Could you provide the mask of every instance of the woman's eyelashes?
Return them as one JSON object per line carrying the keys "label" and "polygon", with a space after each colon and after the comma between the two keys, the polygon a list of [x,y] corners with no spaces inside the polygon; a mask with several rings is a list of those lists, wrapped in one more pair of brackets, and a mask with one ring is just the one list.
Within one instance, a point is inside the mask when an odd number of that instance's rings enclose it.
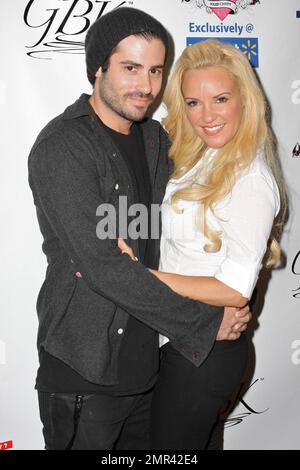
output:
{"label": "woman's eyelashes", "polygon": [[[228,102],[229,101],[229,97],[227,96],[221,96],[214,99],[213,103],[222,104],[224,104]],[[188,107],[192,108],[198,105],[201,105],[201,102],[197,100],[186,100],[185,102]]]}
{"label": "woman's eyelashes", "polygon": [[216,101],[218,103],[222,103],[220,104],[228,102],[229,99],[228,96],[220,96],[222,97],[218,97]]}
{"label": "woman's eyelashes", "polygon": [[195,100],[187,100],[186,103],[187,106],[190,107],[194,107],[199,103]]}

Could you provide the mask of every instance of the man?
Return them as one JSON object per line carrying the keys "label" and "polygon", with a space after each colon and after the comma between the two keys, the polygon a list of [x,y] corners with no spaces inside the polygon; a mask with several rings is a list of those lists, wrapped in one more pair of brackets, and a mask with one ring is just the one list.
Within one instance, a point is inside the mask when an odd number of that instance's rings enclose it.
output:
{"label": "man", "polygon": [[250,318],[249,309],[237,313],[234,309],[225,311],[178,296],[153,276],[144,266],[157,267],[159,259],[159,240],[127,239],[141,262],[133,262],[128,256],[120,254],[116,239],[101,237],[97,228],[103,205],[111,203],[118,213],[119,196],[127,197],[128,207],[140,202],[150,209],[150,204],[161,204],[168,178],[167,137],[158,122],[144,119],[146,111],[160,91],[169,38],[164,27],[151,16],[132,8],[119,8],[98,19],[88,31],[85,44],[88,79],[94,87],[91,97],[84,95],[45,127],[37,138],[29,158],[29,178],[41,231],[44,238],[43,249],[49,262],[46,277],[38,297],[37,308],[39,319],[38,343],[40,364],[36,382],[46,449],[147,449],[149,410],[152,392],[158,369],[158,331],[169,337],[176,348],[197,366],[206,358],[218,334],[218,339],[236,339]]}

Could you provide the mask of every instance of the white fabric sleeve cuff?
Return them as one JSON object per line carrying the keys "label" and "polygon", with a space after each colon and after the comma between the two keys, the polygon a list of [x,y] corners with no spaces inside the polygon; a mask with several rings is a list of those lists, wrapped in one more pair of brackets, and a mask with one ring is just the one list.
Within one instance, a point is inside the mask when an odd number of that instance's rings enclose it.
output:
{"label": "white fabric sleeve cuff", "polygon": [[226,259],[221,265],[218,270],[215,274],[214,277],[225,284],[239,292],[246,298],[250,299],[258,278],[259,273],[260,269],[260,264],[258,259],[256,263],[246,264],[242,265],[233,261],[230,259]]}

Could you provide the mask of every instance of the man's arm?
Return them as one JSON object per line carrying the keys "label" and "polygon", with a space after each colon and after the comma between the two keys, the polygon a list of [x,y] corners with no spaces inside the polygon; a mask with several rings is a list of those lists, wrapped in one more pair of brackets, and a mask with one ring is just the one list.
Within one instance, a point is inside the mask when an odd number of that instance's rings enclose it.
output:
{"label": "man's arm", "polygon": [[200,364],[210,351],[223,317],[223,309],[210,306],[179,296],[161,282],[140,263],[133,263],[128,256],[121,256],[115,240],[99,240],[96,235],[97,218],[96,213],[98,205],[109,202],[102,199],[99,178],[94,163],[89,156],[84,144],[78,142],[70,149],[62,135],[57,135],[42,141],[32,152],[29,159],[29,177],[34,196],[35,204],[43,211],[65,250],[73,261],[75,270],[80,271],[90,289],[110,300],[135,317],[149,326],[172,339],[175,347],[196,364]]}

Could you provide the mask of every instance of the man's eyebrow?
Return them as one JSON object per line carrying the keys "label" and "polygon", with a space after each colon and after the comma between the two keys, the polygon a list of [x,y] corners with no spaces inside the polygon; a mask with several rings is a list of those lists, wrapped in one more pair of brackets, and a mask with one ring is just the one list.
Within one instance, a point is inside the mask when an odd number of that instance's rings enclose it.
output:
{"label": "man's eyebrow", "polygon": [[123,65],[131,65],[137,67],[142,67],[142,65],[133,61],[129,60],[124,60],[126,61],[120,61],[119,63]]}
{"label": "man's eyebrow", "polygon": [[[130,65],[134,66],[138,68],[142,68],[143,66],[143,65],[130,60],[126,60],[124,61],[118,62],[123,65]],[[159,68],[161,69],[165,66],[162,64],[158,64],[150,67],[151,68]]]}

